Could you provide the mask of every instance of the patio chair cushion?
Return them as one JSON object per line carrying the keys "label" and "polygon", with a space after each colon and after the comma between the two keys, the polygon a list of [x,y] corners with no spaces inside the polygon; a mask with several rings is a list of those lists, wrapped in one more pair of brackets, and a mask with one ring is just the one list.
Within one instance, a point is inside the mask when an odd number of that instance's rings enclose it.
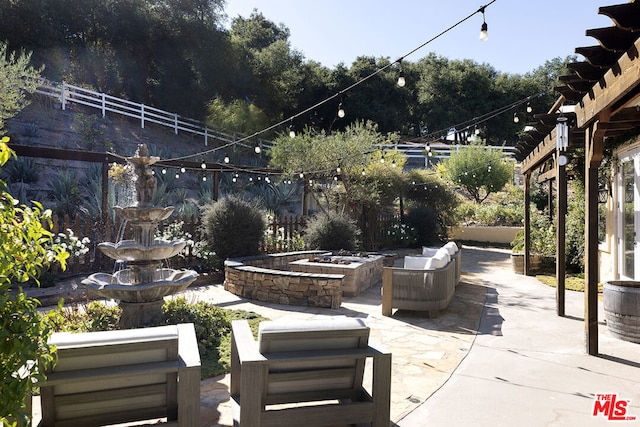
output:
{"label": "patio chair cushion", "polygon": [[448,253],[452,256],[456,254],[457,253],[459,249],[456,243],[452,241],[450,241],[443,246],[443,248],[447,249]]}
{"label": "patio chair cushion", "polygon": [[[293,351],[299,351],[334,348],[333,349],[355,348],[359,346],[358,339],[353,337],[332,337],[328,339],[321,339],[317,336],[305,339],[303,335],[321,331],[344,330],[359,331],[368,336],[369,329],[362,319],[350,318],[329,318],[325,320],[311,320],[298,323],[278,321],[266,321],[259,323],[258,344],[260,353],[269,353]],[[298,333],[296,339],[291,339],[294,333]]]}

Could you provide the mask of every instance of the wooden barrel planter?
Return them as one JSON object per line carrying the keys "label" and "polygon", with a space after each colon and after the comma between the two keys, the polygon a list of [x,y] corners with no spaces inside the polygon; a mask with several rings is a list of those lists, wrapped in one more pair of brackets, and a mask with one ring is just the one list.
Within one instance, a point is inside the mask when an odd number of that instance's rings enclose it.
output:
{"label": "wooden barrel planter", "polygon": [[610,281],[604,283],[603,300],[606,322],[608,328],[612,335],[624,340],[636,343],[640,343],[640,282],[636,281]]}
{"label": "wooden barrel planter", "polygon": [[[524,274],[524,254],[516,253],[512,253],[511,256],[513,271],[518,274]],[[541,266],[541,262],[542,258],[540,256],[530,255],[529,260],[530,264],[530,268],[532,272],[536,272],[540,270]]]}

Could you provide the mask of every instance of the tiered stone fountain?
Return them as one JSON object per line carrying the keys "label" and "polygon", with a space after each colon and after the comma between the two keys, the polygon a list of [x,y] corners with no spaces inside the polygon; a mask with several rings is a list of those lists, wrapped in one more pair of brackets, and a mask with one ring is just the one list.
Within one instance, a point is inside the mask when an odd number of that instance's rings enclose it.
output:
{"label": "tiered stone fountain", "polygon": [[127,267],[112,274],[104,273],[96,273],[81,281],[87,288],[101,297],[118,300],[122,311],[119,328],[133,328],[152,324],[162,318],[162,307],[164,297],[183,291],[196,279],[198,274],[192,270],[175,270],[168,268],[162,268],[162,262],[178,254],[187,244],[183,241],[168,241],[153,238],[159,223],[172,215],[174,207],[157,207],[152,205],[152,198],[156,190],[157,183],[150,166],[158,161],[159,157],[150,157],[146,145],[141,144],[133,157],[126,158],[128,162],[134,167],[137,205],[125,207],[113,207],[117,215],[130,225],[133,231],[133,240],[122,240],[116,243],[104,242],[97,246],[106,255],[114,260],[126,262]]}

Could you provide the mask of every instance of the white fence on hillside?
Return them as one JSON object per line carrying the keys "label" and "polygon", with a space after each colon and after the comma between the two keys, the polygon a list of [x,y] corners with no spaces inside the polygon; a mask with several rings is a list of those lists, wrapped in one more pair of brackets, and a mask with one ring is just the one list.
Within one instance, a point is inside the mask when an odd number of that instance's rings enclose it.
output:
{"label": "white fence on hillside", "polygon": [[[242,135],[234,135],[214,130],[206,126],[203,122],[159,109],[143,104],[134,102],[66,83],[55,83],[42,79],[35,92],[53,98],[60,102],[63,111],[68,104],[75,103],[100,110],[103,117],[109,112],[129,117],[140,121],[141,128],[145,128],[145,124],[152,123],[172,129],[175,134],[182,132],[204,137],[204,144],[208,146],[211,139],[226,144],[234,143],[243,137]],[[264,145],[270,145],[270,141],[258,141]]]}
{"label": "white fence on hillside", "polygon": [[[144,128],[146,123],[152,123],[172,129],[175,134],[182,132],[204,137],[204,144],[209,146],[209,140],[217,141],[223,144],[237,144],[249,147],[250,145],[236,142],[244,137],[243,135],[234,135],[214,130],[206,126],[203,122],[149,106],[97,92],[81,87],[65,83],[56,83],[43,79],[39,79],[39,85],[36,92],[55,99],[61,103],[62,110],[66,109],[67,104],[74,103],[79,104],[100,110],[104,118],[107,112],[126,116],[140,121],[141,128]],[[389,145],[383,145],[379,148],[385,152],[397,150],[403,153],[409,160],[416,159],[423,159],[425,168],[439,160],[449,158],[452,151],[458,151],[463,145],[450,145],[435,142],[429,146],[408,142]],[[489,147],[504,152],[508,157],[513,157],[516,147]],[[268,148],[272,145],[271,141],[260,140],[256,141],[264,147]]]}

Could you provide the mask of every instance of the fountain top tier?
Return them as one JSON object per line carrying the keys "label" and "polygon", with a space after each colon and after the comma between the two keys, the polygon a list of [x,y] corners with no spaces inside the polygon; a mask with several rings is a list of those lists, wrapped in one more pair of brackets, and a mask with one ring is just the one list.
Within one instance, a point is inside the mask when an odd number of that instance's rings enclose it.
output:
{"label": "fountain top tier", "polygon": [[147,207],[152,206],[152,199],[157,187],[157,181],[152,171],[151,166],[159,160],[159,157],[154,157],[150,156],[146,144],[139,144],[136,152],[133,157],[128,157],[127,160],[134,168],[134,172],[137,178],[135,183],[137,200],[139,207]]}

